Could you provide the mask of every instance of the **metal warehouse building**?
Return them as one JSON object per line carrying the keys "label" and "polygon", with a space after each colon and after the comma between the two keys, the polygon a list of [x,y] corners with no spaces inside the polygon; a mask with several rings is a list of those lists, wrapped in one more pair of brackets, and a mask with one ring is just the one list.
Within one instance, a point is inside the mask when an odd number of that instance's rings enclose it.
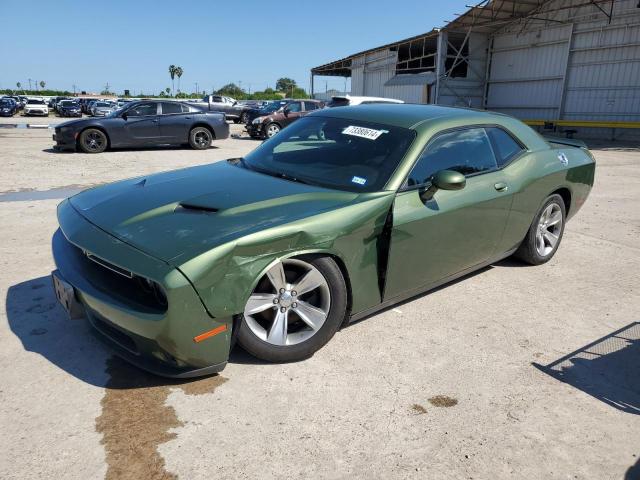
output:
{"label": "metal warehouse building", "polygon": [[478,4],[442,28],[355,54],[311,69],[312,92],[316,76],[339,76],[351,78],[351,94],[395,98],[414,103],[432,103],[489,109],[513,115],[540,129],[550,129],[581,136],[639,140],[640,136],[640,0],[487,0]]}

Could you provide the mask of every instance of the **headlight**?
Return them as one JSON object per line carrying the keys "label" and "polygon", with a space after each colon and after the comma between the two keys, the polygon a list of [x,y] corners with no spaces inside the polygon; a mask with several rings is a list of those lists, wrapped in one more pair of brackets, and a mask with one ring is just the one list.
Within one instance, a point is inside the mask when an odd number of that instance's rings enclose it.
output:
{"label": "headlight", "polygon": [[262,123],[262,117],[257,117],[259,118],[254,119],[252,122],[253,125],[256,125]]}

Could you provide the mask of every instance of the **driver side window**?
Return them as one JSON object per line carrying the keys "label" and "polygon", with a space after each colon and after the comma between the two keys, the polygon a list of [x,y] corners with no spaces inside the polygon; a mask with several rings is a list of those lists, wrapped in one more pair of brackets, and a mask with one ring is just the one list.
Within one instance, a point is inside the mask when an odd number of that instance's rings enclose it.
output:
{"label": "driver side window", "polygon": [[462,130],[457,130],[439,135],[432,140],[420,157],[408,177],[407,186],[420,185],[431,180],[434,174],[442,170],[454,170],[466,176],[487,172],[497,168],[496,161],[488,138],[484,128],[470,128]]}
{"label": "driver side window", "polygon": [[299,102],[293,102],[288,105],[288,111],[293,113],[302,111],[301,110],[301,103]]}
{"label": "driver side window", "polygon": [[127,111],[127,115],[130,117],[149,116],[157,114],[157,103],[146,103],[135,106]]}

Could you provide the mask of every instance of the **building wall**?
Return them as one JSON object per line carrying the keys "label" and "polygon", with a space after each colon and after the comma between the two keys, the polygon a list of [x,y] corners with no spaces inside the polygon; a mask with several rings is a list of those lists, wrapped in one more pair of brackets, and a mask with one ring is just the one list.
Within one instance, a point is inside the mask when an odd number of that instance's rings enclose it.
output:
{"label": "building wall", "polygon": [[399,99],[409,103],[423,103],[424,86],[418,85],[385,86],[385,83],[395,75],[395,71],[397,59],[397,53],[387,50],[371,53],[357,57],[352,61],[351,95],[364,96],[370,96]]}
{"label": "building wall", "polygon": [[485,84],[488,41],[488,36],[483,34],[475,33],[471,33],[468,40],[469,44],[469,59],[467,67],[467,74],[466,78],[441,78],[439,88],[437,103],[443,105],[448,105],[464,107],[482,108]]}
{"label": "building wall", "polygon": [[[518,24],[498,32],[493,37],[487,95],[485,105],[487,109],[501,111],[523,119],[557,120],[640,121],[640,11],[637,7],[637,0],[615,0],[612,22],[592,4],[556,12],[549,18],[567,23],[548,22],[544,24],[535,21],[525,25]],[[611,129],[582,129],[577,133],[582,136],[612,137]],[[640,138],[640,131],[616,129],[616,138]],[[558,6],[585,4],[582,0],[556,1],[549,3],[550,10]],[[604,3],[602,7],[607,10],[610,4]]]}

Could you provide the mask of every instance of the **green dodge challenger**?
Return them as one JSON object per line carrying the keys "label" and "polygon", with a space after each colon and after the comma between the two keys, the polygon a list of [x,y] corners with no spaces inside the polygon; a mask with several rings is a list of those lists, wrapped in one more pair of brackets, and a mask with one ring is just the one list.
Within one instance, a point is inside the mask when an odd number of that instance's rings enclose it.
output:
{"label": "green dodge challenger", "polygon": [[87,190],[62,202],[58,208],[59,229],[51,240],[57,269],[52,275],[57,297],[72,317],[86,317],[104,339],[124,358],[156,374],[178,377],[205,375],[223,370],[236,339],[249,353],[267,361],[284,362],[307,358],[329,341],[341,326],[512,255],[534,266],[549,261],[558,249],[566,222],[582,207],[594,182],[594,157],[580,143],[569,140],[546,140],[516,119],[501,114],[435,106],[391,104],[337,108],[315,112],[292,124],[243,158],[132,179]]}

